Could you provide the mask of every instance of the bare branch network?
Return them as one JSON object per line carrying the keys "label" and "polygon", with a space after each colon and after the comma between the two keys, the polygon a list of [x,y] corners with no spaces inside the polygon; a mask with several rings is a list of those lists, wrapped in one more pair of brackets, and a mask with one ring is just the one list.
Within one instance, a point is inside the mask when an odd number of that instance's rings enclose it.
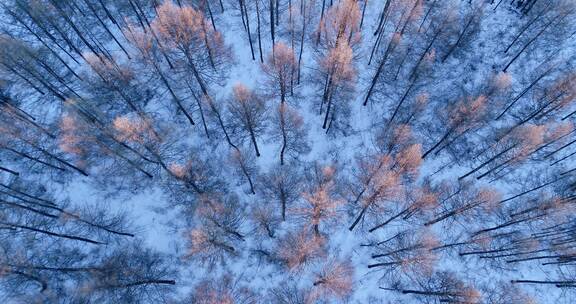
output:
{"label": "bare branch network", "polygon": [[232,304],[425,303],[492,304],[575,303],[576,282],[576,0],[2,0],[0,4],[0,303],[181,303]]}

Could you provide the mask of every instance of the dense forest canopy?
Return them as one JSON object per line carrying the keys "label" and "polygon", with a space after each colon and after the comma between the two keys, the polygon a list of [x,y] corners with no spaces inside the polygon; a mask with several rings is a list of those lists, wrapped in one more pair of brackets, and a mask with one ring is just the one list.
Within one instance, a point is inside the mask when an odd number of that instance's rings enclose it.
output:
{"label": "dense forest canopy", "polygon": [[576,0],[0,0],[0,303],[203,303],[207,304],[424,303],[494,304],[575,303],[576,289]]}

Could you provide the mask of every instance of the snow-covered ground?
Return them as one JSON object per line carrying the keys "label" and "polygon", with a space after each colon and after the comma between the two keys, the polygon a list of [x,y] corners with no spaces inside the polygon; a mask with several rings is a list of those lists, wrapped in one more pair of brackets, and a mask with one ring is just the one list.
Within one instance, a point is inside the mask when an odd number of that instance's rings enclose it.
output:
{"label": "snow-covered ground", "polygon": [[[110,172],[99,172],[103,176],[110,175],[110,182],[119,184],[106,188],[107,177],[74,177],[61,183],[50,183],[61,199],[69,199],[73,205],[96,204],[124,214],[134,223],[138,235],[147,245],[171,256],[171,263],[178,265],[176,293],[181,296],[193,292],[199,283],[210,278],[220,281],[226,275],[234,277],[235,285],[248,288],[256,294],[255,303],[274,303],[269,297],[278,288],[294,285],[313,294],[315,278],[330,259],[350,261],[353,269],[351,293],[341,299],[322,294],[315,300],[342,301],[347,303],[437,303],[438,297],[415,297],[382,288],[425,289],[426,279],[410,277],[420,275],[409,268],[388,272],[381,268],[368,269],[372,255],[385,249],[365,245],[371,242],[380,242],[399,232],[409,231],[410,237],[424,231],[435,235],[439,244],[461,242],[481,228],[492,227],[503,221],[496,213],[484,222],[468,222],[473,215],[425,228],[421,218],[394,221],[376,233],[366,231],[375,223],[363,223],[351,232],[350,225],[361,209],[352,202],[360,190],[354,182],[359,171],[358,156],[370,156],[382,151],[377,142],[378,133],[392,131],[389,120],[410,79],[404,70],[397,81],[380,86],[368,106],[362,105],[375,70],[393,31],[399,31],[388,24],[374,63],[367,65],[376,37],[374,34],[385,1],[367,1],[360,42],[354,49],[355,80],[350,99],[343,102],[349,109],[344,120],[350,124],[341,130],[321,129],[323,116],[319,114],[322,86],[314,76],[322,50],[313,41],[313,29],[317,28],[321,1],[317,1],[302,59],[302,80],[287,101],[302,116],[311,151],[286,165],[300,169],[315,163],[336,168],[337,199],[344,202],[337,206],[333,223],[320,225],[326,253],[300,271],[287,270],[282,262],[258,258],[254,251],[261,248],[269,253],[286,244],[286,236],[305,228],[297,209],[306,202],[301,197],[296,206],[288,206],[288,220],[278,224],[274,238],[264,236],[255,226],[252,213],[255,206],[261,205],[275,213],[280,208],[261,193],[268,180],[259,176],[278,169],[279,141],[268,139],[268,133],[257,140],[262,156],[255,160],[255,195],[249,193],[248,183],[238,176],[228,160],[232,150],[222,138],[206,139],[197,107],[193,113],[196,126],[186,126],[181,112],[177,116],[167,110],[163,104],[150,102],[145,109],[162,123],[171,140],[187,148],[202,151],[201,161],[217,167],[215,175],[226,183],[226,195],[237,194],[240,204],[237,206],[245,216],[240,226],[243,238],[234,252],[218,263],[203,263],[189,253],[191,231],[201,225],[188,201],[171,193],[170,175],[139,184],[138,178],[132,179]],[[507,4],[494,9],[497,1],[451,1],[455,5],[446,22],[466,23],[465,17],[479,2],[486,2],[478,32],[444,63],[432,55],[428,78],[417,85],[417,94],[411,92],[406,104],[412,104],[418,94],[427,96],[428,106],[412,125],[415,140],[424,151],[434,144],[450,122],[434,114],[447,109],[456,97],[486,94],[486,84],[512,57],[501,53],[527,19]],[[231,98],[233,87],[241,83],[256,93],[264,90],[267,79],[260,64],[255,29],[254,1],[248,0],[256,60],[252,60],[237,1],[224,1],[227,10],[219,12],[217,1],[212,1],[216,26],[232,50],[233,61],[223,68],[227,75],[224,83],[207,83],[213,98],[222,105]],[[482,294],[482,303],[505,304],[488,298],[498,284],[508,284],[511,279],[552,280],[558,276],[556,269],[533,263],[500,263],[459,255],[457,251],[441,251],[434,272],[451,271]],[[520,120],[518,109],[503,120],[476,125],[457,148],[469,152],[459,154],[449,149],[423,160],[414,180],[405,183],[415,188],[444,181],[457,182],[459,177],[490,158],[493,154],[481,154],[478,159],[470,158],[484,147],[497,147],[488,143],[499,127],[504,128]],[[489,106],[500,107],[519,95],[550,56],[570,70],[575,54],[576,40],[573,34],[556,46],[548,46],[556,41],[537,41],[508,72],[511,75],[510,93]],[[531,158],[503,178],[473,180],[475,186],[496,188],[503,200],[528,189],[521,179],[542,172],[542,180],[561,171],[553,171],[549,164]],[[525,284],[521,290],[541,303],[572,303],[574,294],[558,288]],[[407,48],[411,67],[428,40],[401,41],[399,55]],[[287,43],[290,37],[285,25],[288,17],[288,1],[282,1],[281,23],[275,40]],[[265,8],[262,16],[262,48],[265,61],[272,49]],[[399,203],[393,208],[379,211],[384,214],[379,220],[388,218],[405,206]],[[279,98],[270,98],[264,101],[271,114],[279,103]],[[442,22],[434,11],[421,28],[433,27],[427,22]],[[417,20],[420,20],[432,3],[444,1],[425,1]],[[169,95],[158,86],[150,84],[162,99]],[[567,22],[566,31],[575,32],[575,22]],[[119,60],[130,66],[130,62],[116,49]],[[253,153],[249,140],[242,151]],[[176,162],[188,157],[186,154],[170,158]],[[334,7],[349,1],[329,1]],[[217,132],[217,123],[209,123],[212,131]],[[400,108],[399,117],[411,109]],[[440,57],[442,45],[435,46]],[[174,72],[173,80],[183,75]],[[456,30],[445,25],[447,32]],[[362,10],[365,1],[358,1]]]}

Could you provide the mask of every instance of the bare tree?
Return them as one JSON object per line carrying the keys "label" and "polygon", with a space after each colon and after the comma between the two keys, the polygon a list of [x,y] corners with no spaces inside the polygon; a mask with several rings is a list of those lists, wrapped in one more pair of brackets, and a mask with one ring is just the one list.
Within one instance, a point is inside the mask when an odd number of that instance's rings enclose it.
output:
{"label": "bare tree", "polygon": [[[495,151],[491,149],[488,151],[491,156],[474,168],[459,178],[460,179],[464,178],[478,171],[486,166],[493,166],[476,178],[480,179],[496,170],[501,168],[523,160],[531,154],[542,144],[545,126],[530,125],[526,125],[505,136],[499,143],[499,149]],[[500,161],[496,165],[492,165],[493,163]]]}
{"label": "bare tree", "polygon": [[325,256],[325,240],[321,237],[303,230],[304,231],[291,232],[281,239],[278,244],[277,253],[278,256],[288,270],[295,272],[299,272],[304,270],[312,263]]}
{"label": "bare tree", "polygon": [[324,106],[326,107],[322,127],[327,132],[337,116],[336,115],[345,104],[346,94],[353,90],[356,73],[353,62],[353,46],[359,42],[358,27],[360,12],[356,1],[347,0],[341,2],[330,9],[321,21],[318,31],[321,43],[321,52],[318,57],[317,62],[320,68],[318,78],[319,82],[322,86],[320,109],[321,115],[324,111]]}
{"label": "bare tree", "polygon": [[369,264],[367,268],[375,268],[382,269],[392,278],[402,275],[410,276],[414,275],[426,277],[431,275],[437,262],[438,258],[437,254],[430,250],[439,244],[436,238],[430,231],[425,230],[421,231],[408,231],[379,243],[377,253],[372,254],[371,258],[377,260]]}
{"label": "bare tree", "polygon": [[239,208],[240,203],[235,195],[222,196],[218,194],[214,194],[210,197],[204,197],[197,211],[197,215],[200,221],[197,227],[193,228],[189,235],[189,250],[186,256],[196,258],[201,262],[211,265],[218,263],[226,263],[229,258],[239,255],[241,243],[245,241],[245,236],[242,227],[245,220],[245,216]]}
{"label": "bare tree", "polygon": [[339,260],[336,258],[330,258],[325,264],[320,271],[316,274],[313,285],[315,287],[312,292],[316,298],[321,299],[334,298],[338,300],[344,300],[349,297],[353,290],[353,280],[354,270],[350,261],[348,260]]}
{"label": "bare tree", "polygon": [[294,160],[298,160],[300,156],[309,152],[310,148],[307,138],[307,131],[305,127],[303,119],[296,110],[284,103],[281,103],[278,107],[277,111],[272,115],[272,123],[275,127],[270,129],[270,141],[281,141],[279,152],[280,164],[284,165],[287,157]]}
{"label": "bare tree", "polygon": [[261,204],[253,208],[251,214],[252,220],[255,224],[257,232],[270,238],[276,238],[276,231],[279,230],[279,226],[282,218],[276,214],[273,213],[272,210],[263,204]]}
{"label": "bare tree", "polygon": [[305,221],[306,225],[311,227],[316,237],[321,237],[320,227],[321,223],[324,226],[337,220],[339,216],[339,207],[344,203],[339,198],[335,197],[334,188],[335,187],[334,183],[335,175],[334,168],[327,166],[322,169],[322,180],[320,184],[311,188],[309,193],[303,193],[304,202],[293,208],[292,212],[298,217],[301,218]]}
{"label": "bare tree", "polygon": [[238,149],[239,150],[232,150],[231,153],[230,160],[232,164],[235,168],[238,176],[243,180],[249,184],[250,189],[250,193],[256,194],[255,189],[255,183],[254,179],[258,172],[258,168],[255,163],[255,159],[253,155],[242,150]]}
{"label": "bare tree", "polygon": [[537,303],[535,299],[526,293],[516,286],[505,282],[497,282],[495,287],[491,288],[489,287],[486,292],[483,292],[486,298],[486,302],[490,304],[502,304],[507,303],[514,304],[518,304],[522,303],[531,304]]}
{"label": "bare tree", "polygon": [[98,206],[87,206],[80,208],[64,205],[42,192],[43,186],[26,181],[3,184],[0,194],[0,204],[3,211],[0,264],[4,274],[0,281],[5,295],[9,296],[12,300],[33,301],[39,300],[52,301],[63,298],[81,301],[93,301],[107,303],[118,301],[152,301],[159,299],[149,291],[158,287],[163,293],[170,293],[170,286],[175,285],[174,270],[168,262],[167,257],[143,246],[138,240],[134,240],[135,235],[129,232],[132,228],[124,215],[112,213],[108,210]]}
{"label": "bare tree", "polygon": [[264,102],[261,98],[242,84],[237,84],[233,90],[233,96],[229,104],[228,109],[230,113],[230,130],[242,140],[249,139],[253,145],[255,150],[256,156],[260,158],[260,153],[257,142],[257,138],[264,134],[267,121],[267,109]]}
{"label": "bare tree", "polygon": [[465,216],[466,213],[472,212],[479,207],[484,208],[489,211],[493,211],[491,209],[497,208],[497,205],[501,198],[500,194],[493,189],[486,188],[476,189],[470,184],[465,182],[451,187],[445,184],[443,188],[449,188],[442,191],[438,191],[444,194],[439,198],[441,202],[440,206],[442,209],[439,214],[435,215],[433,219],[428,221],[423,225],[428,226],[458,216]]}
{"label": "bare tree", "polygon": [[377,154],[364,157],[358,157],[358,173],[356,177],[355,186],[352,191],[353,199],[351,203],[352,208],[356,209],[360,209],[349,229],[351,231],[368,216],[370,222],[379,218],[386,209],[386,202],[393,201],[401,197],[404,190],[403,177],[408,177],[416,175],[420,166],[421,148],[419,144],[407,146],[404,150],[400,151],[395,159],[388,155]]}
{"label": "bare tree", "polygon": [[[230,58],[229,49],[224,43],[223,39],[220,33],[212,30],[206,26],[204,15],[200,12],[188,6],[180,7],[174,5],[171,1],[167,1],[157,8],[158,13],[151,26],[157,32],[159,37],[163,42],[162,47],[182,59],[183,65],[181,68],[185,71],[191,73],[201,93],[202,98],[209,104],[215,103],[209,91],[208,82],[219,82],[225,75],[225,70],[222,68],[228,63]],[[222,131],[226,134],[226,130]]]}
{"label": "bare tree", "polygon": [[285,103],[287,99],[287,96],[293,92],[293,75],[296,63],[293,49],[287,46],[283,42],[279,42],[274,45],[274,53],[268,56],[266,62],[262,64],[262,69],[268,78],[268,85],[272,96],[280,98],[281,103]]}
{"label": "bare tree", "polygon": [[302,181],[298,178],[299,173],[295,168],[287,167],[273,167],[269,172],[262,175],[261,178],[262,191],[263,195],[266,199],[279,205],[280,212],[282,220],[286,220],[287,210],[295,201],[299,199],[302,187]]}
{"label": "bare tree", "polygon": [[242,277],[236,278],[230,274],[226,274],[221,277],[210,279],[206,279],[197,284],[191,296],[182,303],[188,303],[190,302],[202,304],[231,303],[238,303],[253,304],[257,303],[257,294],[249,288],[241,285]]}
{"label": "bare tree", "polygon": [[445,272],[438,272],[426,285],[423,289],[413,289],[401,287],[387,288],[381,288],[385,290],[390,290],[399,292],[405,295],[411,295],[420,298],[436,298],[441,302],[464,303],[472,303],[476,304],[481,303],[481,295],[479,291],[456,277],[455,273]]}

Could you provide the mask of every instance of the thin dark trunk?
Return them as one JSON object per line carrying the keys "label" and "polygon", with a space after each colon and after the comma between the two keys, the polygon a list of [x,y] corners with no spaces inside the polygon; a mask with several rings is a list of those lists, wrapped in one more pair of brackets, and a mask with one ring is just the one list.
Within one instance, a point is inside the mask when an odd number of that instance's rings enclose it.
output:
{"label": "thin dark trunk", "polygon": [[531,217],[517,220],[515,220],[509,221],[499,225],[492,227],[480,230],[477,231],[473,233],[473,237],[474,236],[488,232],[501,229],[504,228],[520,223],[526,222],[540,217],[542,217],[545,215],[539,215]]}
{"label": "thin dark trunk", "polygon": [[20,173],[16,171],[14,171],[5,167],[0,166],[0,171],[8,172],[9,173],[13,175],[18,176],[20,175]]}
{"label": "thin dark trunk", "polygon": [[270,26],[272,45],[272,52],[274,58],[274,50],[273,46],[275,45],[275,31],[274,12],[274,0],[269,0],[269,7]]}
{"label": "thin dark trunk", "polygon": [[204,19],[202,19],[201,23],[204,34],[204,41],[207,51],[210,64],[213,69],[217,69],[216,68],[214,60],[213,51],[208,38],[208,33]]}
{"label": "thin dark trunk", "polygon": [[304,45],[304,41],[306,30],[306,8],[303,4],[303,0],[301,0],[302,12],[302,31],[300,39],[299,53],[298,58],[298,63],[297,80],[297,84],[300,84],[301,76],[301,66],[303,51]]}
{"label": "thin dark trunk", "polygon": [[504,154],[517,146],[517,144],[515,144],[511,146],[498,153],[477,167],[470,171],[464,175],[459,177],[458,179],[460,180],[476,172],[485,166],[489,164]]}
{"label": "thin dark trunk", "polygon": [[83,0],[83,1],[88,7],[92,13],[97,19],[102,26],[108,34],[115,42],[121,49],[127,57],[128,59],[132,59],[131,58],[129,54],[124,47],[117,39],[100,17],[97,12],[93,5],[91,4],[89,0]]}
{"label": "thin dark trunk", "polygon": [[517,60],[530,45],[540,37],[544,32],[555,20],[555,18],[554,18],[541,29],[532,39],[527,42],[524,46],[509,62],[503,69],[503,72],[506,72],[509,67]]}
{"label": "thin dark trunk", "polygon": [[393,113],[390,119],[387,123],[387,125],[390,125],[394,119],[398,112],[400,108],[406,99],[411,90],[415,84],[416,83],[416,79],[414,79],[406,90],[404,94],[400,100]]}
{"label": "thin dark trunk", "polygon": [[525,25],[519,32],[505,50],[504,53],[506,54],[510,49],[522,35],[526,30],[530,28],[531,25],[539,19],[542,15],[543,14],[539,14]]}
{"label": "thin dark trunk", "polygon": [[256,5],[257,23],[257,33],[258,41],[259,55],[261,63],[263,63],[263,55],[261,39],[261,25],[260,14],[259,1],[261,0],[257,0],[255,1]]}
{"label": "thin dark trunk", "polygon": [[325,115],[325,116],[322,128],[325,129],[327,128],[328,119],[332,104],[332,97],[330,92],[327,93],[331,95],[328,96],[328,100],[327,109]]}
{"label": "thin dark trunk", "polygon": [[287,204],[286,199],[286,195],[282,184],[282,188],[280,190],[280,196],[282,215],[282,220],[285,221],[286,219],[286,210]]}
{"label": "thin dark trunk", "polygon": [[441,32],[442,32],[442,28],[443,24],[441,25],[440,26],[440,30],[437,30],[433,37],[433,38],[428,45],[425,50],[421,55],[418,60],[416,64],[413,68],[410,74],[409,79],[417,78],[417,74],[416,74],[421,63],[424,58],[428,53]]}
{"label": "thin dark trunk", "polygon": [[98,143],[102,148],[124,160],[134,168],[144,174],[149,178],[153,178],[153,175],[148,172],[142,168],[132,160],[111,148],[109,147],[105,144],[99,141],[98,142]]}
{"label": "thin dark trunk", "polygon": [[382,35],[383,31],[379,31],[375,42],[371,50],[371,52],[369,58],[368,65],[371,65],[374,55],[376,51],[379,47],[383,34]]}
{"label": "thin dark trunk", "polygon": [[418,30],[419,32],[422,28],[428,17],[433,10],[438,0],[434,0],[430,6],[430,7],[427,11],[427,12],[422,20]]}
{"label": "thin dark trunk", "polygon": [[190,91],[198,106],[204,130],[207,137],[208,138],[210,138],[209,132],[207,126],[201,101],[192,90],[193,89],[189,86]]}
{"label": "thin dark trunk", "polygon": [[404,214],[409,211],[409,208],[406,208],[397,214],[393,216],[384,222],[370,229],[369,232],[374,232],[374,231],[384,227],[385,226],[391,222]]}
{"label": "thin dark trunk", "polygon": [[459,208],[454,209],[451,211],[449,211],[442,215],[434,219],[429,221],[424,224],[425,226],[429,226],[444,220],[451,217],[455,216],[480,205],[485,202],[475,202],[477,203],[468,204]]}
{"label": "thin dark trunk", "polygon": [[543,78],[549,74],[555,67],[556,66],[552,66],[543,73],[533,81],[531,82],[529,86],[524,89],[520,94],[516,96],[510,104],[505,108],[503,112],[499,114],[496,118],[496,120],[500,119],[513,105]]}
{"label": "thin dark trunk", "polygon": [[54,237],[80,241],[97,245],[106,244],[101,242],[82,237],[72,235],[57,233],[42,229],[32,227],[28,226],[5,222],[0,222],[0,224],[7,226],[35,232],[47,235]]}
{"label": "thin dark trunk", "polygon": [[214,31],[217,32],[213,15],[209,0],[204,0],[204,2],[206,5],[212,25]]}
{"label": "thin dark trunk", "polygon": [[256,139],[254,132],[252,128],[253,127],[249,127],[249,131],[251,140],[254,146],[257,158],[261,156],[259,150]]}
{"label": "thin dark trunk", "polygon": [[[251,177],[246,167],[245,168],[244,160],[242,159],[239,161],[242,171],[246,178],[249,183],[251,193],[256,195],[253,182]],[[243,158],[243,156],[241,154],[240,150],[237,150],[237,153],[239,153],[239,157]]]}
{"label": "thin dark trunk", "polygon": [[352,231],[357,225],[363,217],[365,213],[370,205],[371,204],[366,204],[362,209],[361,211],[353,223],[349,228],[349,231]]}
{"label": "thin dark trunk", "polygon": [[34,208],[18,204],[14,202],[11,202],[0,199],[0,204],[4,204],[9,206],[26,210],[30,212],[42,215],[47,217],[54,218],[58,218],[58,216],[39,210]]}
{"label": "thin dark trunk", "polygon": [[388,9],[390,2],[390,0],[386,0],[386,1],[385,5],[384,5],[379,17],[379,21],[376,29],[374,33],[373,32],[373,36],[375,36],[379,34],[383,31],[383,27],[385,26],[386,17],[388,14]]}
{"label": "thin dark trunk", "polygon": [[286,127],[285,122],[286,124],[285,117],[285,110],[284,105],[280,105],[280,124],[282,136],[282,147],[280,153],[280,161],[281,165],[284,165],[284,154],[286,150],[287,144],[287,138]]}
{"label": "thin dark trunk", "polygon": [[436,148],[450,136],[453,131],[454,128],[452,126],[434,146],[433,146],[422,155],[422,159],[426,158],[428,154],[435,150]]}
{"label": "thin dark trunk", "polygon": [[275,18],[276,26],[279,26],[279,8],[280,0],[276,0],[275,9]]}
{"label": "thin dark trunk", "polygon": [[463,29],[454,45],[452,45],[446,54],[442,59],[442,62],[446,61],[446,60],[457,48],[460,44],[469,27],[472,23],[474,19],[474,16],[471,16],[470,18]]}
{"label": "thin dark trunk", "polygon": [[397,261],[393,262],[386,262],[380,263],[370,264],[366,267],[370,268],[368,269],[372,268],[386,266],[398,265],[402,263],[403,262]]}
{"label": "thin dark trunk", "polygon": [[[0,186],[4,188],[28,198],[37,200],[45,203],[51,205],[55,205],[53,202],[46,200],[36,196],[31,195],[16,189],[8,185],[1,183],[0,182]],[[23,200],[20,198],[12,194],[4,193],[7,194],[10,196],[15,197],[21,200]]]}
{"label": "thin dark trunk", "polygon": [[66,171],[66,169],[51,164],[43,161],[38,158],[34,157],[23,152],[21,152],[6,146],[1,146],[0,148],[2,148],[12,152],[17,155],[24,158],[34,161],[51,168],[56,169],[60,171]]}
{"label": "thin dark trunk", "polygon": [[246,16],[246,23],[248,38],[251,52],[252,58],[252,60],[255,60],[255,55],[252,40],[251,32],[250,28],[249,17],[248,13],[244,0],[240,0],[240,5],[242,6]]}
{"label": "thin dark trunk", "polygon": [[359,27],[360,31],[362,29],[364,21],[366,8],[368,5],[368,0],[364,0],[364,5],[362,10],[361,19]]}
{"label": "thin dark trunk", "polygon": [[528,190],[522,192],[511,197],[505,199],[499,202],[500,204],[515,199],[524,195],[540,189],[552,184],[564,178],[569,175],[565,175],[563,176],[558,178],[554,180],[550,181],[538,186]]}
{"label": "thin dark trunk", "polygon": [[[545,284],[560,285],[572,285],[576,284],[576,281],[553,281],[533,280],[511,280],[511,283],[514,284],[520,283],[535,284],[542,284],[547,285]],[[572,286],[572,287],[576,287],[576,286]]]}
{"label": "thin dark trunk", "polygon": [[108,286],[115,287],[126,288],[135,286],[144,285],[154,284],[157,285],[174,285],[177,283],[173,280],[157,280],[151,279],[149,280],[135,281],[135,282],[124,284],[117,285],[113,284]]}
{"label": "thin dark trunk", "polygon": [[[320,22],[324,22],[324,17],[325,5],[325,1],[327,0],[322,0],[322,5],[320,18]],[[317,45],[319,44],[321,37],[321,31],[319,30],[317,35],[316,44]]]}

